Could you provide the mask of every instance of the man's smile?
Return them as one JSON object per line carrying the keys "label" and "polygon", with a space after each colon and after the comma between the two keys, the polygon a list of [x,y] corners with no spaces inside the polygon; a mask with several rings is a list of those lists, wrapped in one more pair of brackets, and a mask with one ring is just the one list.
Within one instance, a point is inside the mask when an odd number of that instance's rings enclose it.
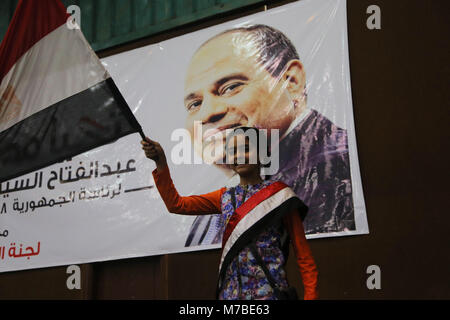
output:
{"label": "man's smile", "polygon": [[221,127],[207,129],[203,135],[203,141],[205,142],[207,141],[209,137],[215,136],[219,133],[222,133],[222,131],[227,131],[225,130],[230,129],[241,126],[243,125],[239,123],[234,123],[232,124],[225,125],[219,126]]}

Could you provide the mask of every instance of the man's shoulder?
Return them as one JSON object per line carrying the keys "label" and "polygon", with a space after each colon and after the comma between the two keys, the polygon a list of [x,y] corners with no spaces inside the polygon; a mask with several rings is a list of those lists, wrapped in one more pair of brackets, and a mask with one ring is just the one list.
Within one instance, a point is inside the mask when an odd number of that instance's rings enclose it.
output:
{"label": "man's shoulder", "polygon": [[336,131],[345,131],[346,133],[346,129],[344,129],[338,126],[331,120],[317,110],[312,110],[311,115],[312,121],[315,121],[317,127],[329,128]]}
{"label": "man's shoulder", "polygon": [[347,130],[340,127],[335,124],[329,119],[318,111],[314,109],[311,109],[310,115],[296,127],[296,135],[304,137],[305,136],[314,137],[317,141],[321,141],[325,143],[332,144],[339,140],[341,142],[342,139],[346,140],[347,134]]}

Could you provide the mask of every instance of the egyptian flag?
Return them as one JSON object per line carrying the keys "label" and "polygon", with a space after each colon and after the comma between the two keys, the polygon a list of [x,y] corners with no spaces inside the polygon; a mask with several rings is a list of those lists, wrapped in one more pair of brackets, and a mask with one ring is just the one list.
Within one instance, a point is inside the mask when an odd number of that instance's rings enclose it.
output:
{"label": "egyptian flag", "polygon": [[69,28],[68,19],[72,20],[60,0],[20,0],[6,34],[0,46],[0,182],[5,181],[63,160],[110,142],[134,132],[142,132],[140,126],[108,73],[84,37],[79,28]]}
{"label": "egyptian flag", "polygon": [[219,266],[219,279],[216,291],[216,297],[218,297],[227,268],[234,258],[264,230],[269,226],[276,225],[284,216],[297,209],[303,221],[309,209],[298,197],[290,187],[281,181],[277,181],[260,190],[253,195],[235,210],[226,226],[222,240],[222,253]]}

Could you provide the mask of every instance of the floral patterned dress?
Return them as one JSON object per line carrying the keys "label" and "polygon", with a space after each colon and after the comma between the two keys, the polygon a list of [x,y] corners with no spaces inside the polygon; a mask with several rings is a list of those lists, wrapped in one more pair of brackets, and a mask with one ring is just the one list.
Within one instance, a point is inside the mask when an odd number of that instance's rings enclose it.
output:
{"label": "floral patterned dress", "polygon": [[[257,263],[255,258],[248,247],[245,247],[232,261],[228,266],[221,287],[219,295],[219,300],[276,300],[273,290],[268,281],[262,269]],[[284,230],[284,225],[280,222],[280,224],[272,226],[260,233],[256,240],[256,246],[259,253],[271,274],[280,288],[287,288],[288,286],[285,269],[284,271],[285,258],[281,249],[281,241]],[[257,184],[244,186],[238,185],[235,187],[236,209],[246,200],[261,189],[273,183],[272,181],[264,181]],[[220,235],[222,235],[229,220],[234,211],[231,196],[232,188],[227,188],[222,197],[222,215],[218,222],[217,228],[221,229]]]}

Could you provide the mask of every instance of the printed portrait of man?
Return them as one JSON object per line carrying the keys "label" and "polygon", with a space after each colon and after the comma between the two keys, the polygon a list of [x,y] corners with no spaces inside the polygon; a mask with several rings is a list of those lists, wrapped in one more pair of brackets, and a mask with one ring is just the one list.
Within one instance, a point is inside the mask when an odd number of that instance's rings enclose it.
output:
{"label": "printed portrait of man", "polygon": [[[347,131],[337,126],[312,107],[308,107],[306,87],[307,79],[304,68],[296,49],[291,42],[283,33],[267,25],[253,25],[227,30],[213,37],[201,45],[192,57],[186,76],[184,102],[186,110],[186,127],[194,138],[194,123],[200,121],[204,131],[217,132],[240,126],[246,126],[267,129],[268,138],[272,129],[277,129],[279,134],[279,171],[270,176],[270,180],[280,180],[288,184],[310,208],[304,224],[306,234],[337,232],[355,229],[355,225],[347,135]],[[221,243],[220,228],[220,215],[197,216],[193,223],[185,246]],[[207,136],[203,137],[203,152],[208,151]]]}

